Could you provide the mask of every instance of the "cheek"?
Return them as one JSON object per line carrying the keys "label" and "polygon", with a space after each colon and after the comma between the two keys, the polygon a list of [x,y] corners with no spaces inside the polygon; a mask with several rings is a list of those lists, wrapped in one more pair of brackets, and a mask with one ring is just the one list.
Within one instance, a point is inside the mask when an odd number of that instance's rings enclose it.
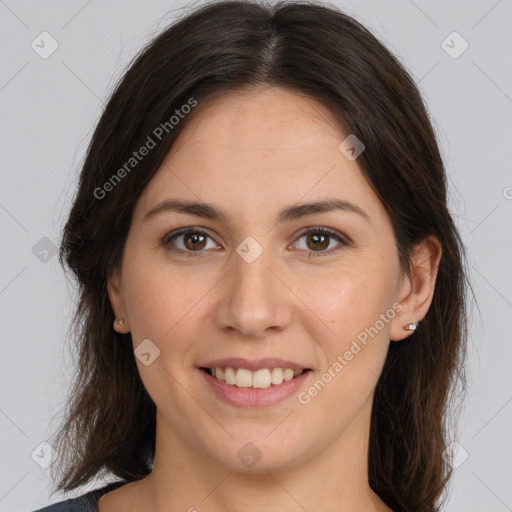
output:
{"label": "cheek", "polygon": [[135,346],[144,339],[148,338],[155,342],[161,351],[171,351],[176,352],[182,348],[183,340],[191,339],[189,330],[200,321],[198,317],[201,310],[201,301],[206,299],[208,291],[213,286],[214,278],[211,284],[205,275],[198,278],[197,273],[178,266],[173,267],[164,261],[148,258],[147,255],[139,257],[136,253],[132,253],[132,258],[126,261],[123,271],[123,284],[126,306],[129,317],[133,341]]}
{"label": "cheek", "polygon": [[[317,416],[328,422],[331,435],[335,436],[338,431],[348,425],[370,401],[385,361],[389,344],[389,330],[394,311],[389,303],[390,296],[384,283],[377,284],[374,280],[354,276],[351,280],[346,274],[343,279],[331,283],[322,296],[310,294],[307,300],[321,319],[313,317],[308,327],[311,337],[317,341],[322,364],[310,386],[297,397],[305,411],[316,411],[311,417]],[[312,432],[316,427],[316,419],[307,420]],[[381,314],[386,318],[388,322],[381,320]],[[328,418],[323,417],[327,413]]]}
{"label": "cheek", "polygon": [[137,253],[132,253],[130,260],[126,260],[123,270],[123,284],[126,306],[130,321],[130,325],[134,350],[144,340],[149,339],[160,351],[148,367],[140,361],[136,360],[142,382],[157,407],[172,415],[184,415],[186,410],[192,416],[198,414],[196,403],[184,389],[181,383],[188,378],[186,371],[189,356],[194,347],[189,341],[198,335],[192,330],[199,325],[200,300],[211,286],[202,279],[197,279],[178,268],[171,271],[171,267],[160,262],[151,260],[145,255],[146,260],[142,264],[142,258],[137,258]]}
{"label": "cheek", "polygon": [[[381,315],[386,313],[393,304],[396,283],[395,274],[392,265],[385,265],[376,258],[360,258],[359,263],[352,265],[346,264],[322,278],[317,277],[308,283],[302,281],[296,288],[297,292],[304,304],[315,315],[307,315],[311,319],[310,328],[314,328],[321,337],[332,345],[344,346],[348,342],[366,329],[374,325]],[[379,321],[379,329],[387,333],[389,328],[389,322],[382,326]]]}
{"label": "cheek", "polygon": [[315,315],[307,314],[310,336],[317,341],[322,367],[318,373],[318,378],[322,380],[303,397],[306,402],[309,396],[321,408],[343,407],[346,411],[341,415],[346,420],[360,410],[372,394],[383,367],[389,346],[389,331],[396,312],[394,306],[397,275],[393,259],[373,256],[367,253],[359,257],[357,262],[340,266],[336,274],[332,273],[329,279],[317,280],[314,287],[301,286],[299,293],[304,302]]}

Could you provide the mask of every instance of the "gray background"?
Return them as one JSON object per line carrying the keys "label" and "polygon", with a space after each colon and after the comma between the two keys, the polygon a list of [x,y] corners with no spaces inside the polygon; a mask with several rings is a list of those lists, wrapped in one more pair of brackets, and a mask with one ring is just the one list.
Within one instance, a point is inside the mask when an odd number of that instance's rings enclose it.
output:
{"label": "gray background", "polygon": [[[0,82],[2,185],[0,194],[1,252],[0,296],[2,341],[0,415],[0,455],[2,463],[0,483],[0,511],[26,512],[49,504],[49,470],[41,468],[31,456],[35,451],[44,461],[47,448],[42,444],[54,430],[73,373],[65,331],[72,320],[73,288],[67,282],[52,250],[59,242],[60,232],[76,183],[77,172],[106,95],[138,49],[182,12],[180,8],[191,3],[156,0],[141,2],[76,0],[65,2],[44,0],[37,2],[0,0],[0,34],[3,49]],[[511,459],[512,390],[511,379],[512,348],[509,327],[512,310],[512,277],[510,266],[512,203],[512,176],[509,157],[512,138],[512,0],[444,1],[439,0],[339,1],[334,3],[369,27],[404,63],[419,85],[433,117],[450,179],[450,205],[466,245],[478,307],[473,309],[468,364],[468,391],[459,422],[459,458],[466,450],[468,457],[454,472],[447,509],[451,512],[512,512]],[[38,36],[46,30],[59,44],[57,50],[45,60],[30,46],[34,40],[40,52],[51,49],[49,36]],[[461,54],[464,42],[450,34],[456,30],[470,46]],[[97,480],[69,497],[101,485]]]}

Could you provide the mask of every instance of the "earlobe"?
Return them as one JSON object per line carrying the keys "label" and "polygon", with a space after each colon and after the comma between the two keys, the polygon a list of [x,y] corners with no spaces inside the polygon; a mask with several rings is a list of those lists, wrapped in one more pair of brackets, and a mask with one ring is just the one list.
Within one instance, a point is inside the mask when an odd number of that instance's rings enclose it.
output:
{"label": "earlobe", "polygon": [[116,332],[124,334],[130,332],[122,290],[121,283],[121,277],[119,269],[116,267],[109,278],[107,284],[107,289],[110,302],[116,318],[113,323],[113,327]]}
{"label": "earlobe", "polygon": [[400,302],[403,309],[396,315],[391,324],[390,339],[394,341],[402,340],[412,334],[429,310],[433,298],[438,270],[443,248],[435,235],[430,235],[417,245],[411,258],[411,271],[402,288],[399,295],[404,297]]}

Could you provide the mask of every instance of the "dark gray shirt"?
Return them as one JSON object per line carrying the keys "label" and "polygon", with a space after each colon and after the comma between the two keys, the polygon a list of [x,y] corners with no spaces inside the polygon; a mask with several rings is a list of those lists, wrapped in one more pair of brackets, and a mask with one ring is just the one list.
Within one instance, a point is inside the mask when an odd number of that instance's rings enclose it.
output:
{"label": "dark gray shirt", "polygon": [[94,490],[74,498],[59,502],[33,512],[98,512],[98,501],[103,495],[127,483],[127,481],[117,481],[109,484],[103,487]]}

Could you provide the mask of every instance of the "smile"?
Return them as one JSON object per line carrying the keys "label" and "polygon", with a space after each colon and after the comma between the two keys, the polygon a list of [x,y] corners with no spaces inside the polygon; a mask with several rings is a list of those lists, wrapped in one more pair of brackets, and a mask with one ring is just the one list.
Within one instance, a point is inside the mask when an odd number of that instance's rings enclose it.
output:
{"label": "smile", "polygon": [[214,368],[200,368],[204,371],[219,381],[231,386],[235,386],[239,388],[265,389],[274,386],[280,386],[284,381],[289,381],[300,375],[307,370],[287,368],[264,368],[253,371],[245,368],[219,367]]}

